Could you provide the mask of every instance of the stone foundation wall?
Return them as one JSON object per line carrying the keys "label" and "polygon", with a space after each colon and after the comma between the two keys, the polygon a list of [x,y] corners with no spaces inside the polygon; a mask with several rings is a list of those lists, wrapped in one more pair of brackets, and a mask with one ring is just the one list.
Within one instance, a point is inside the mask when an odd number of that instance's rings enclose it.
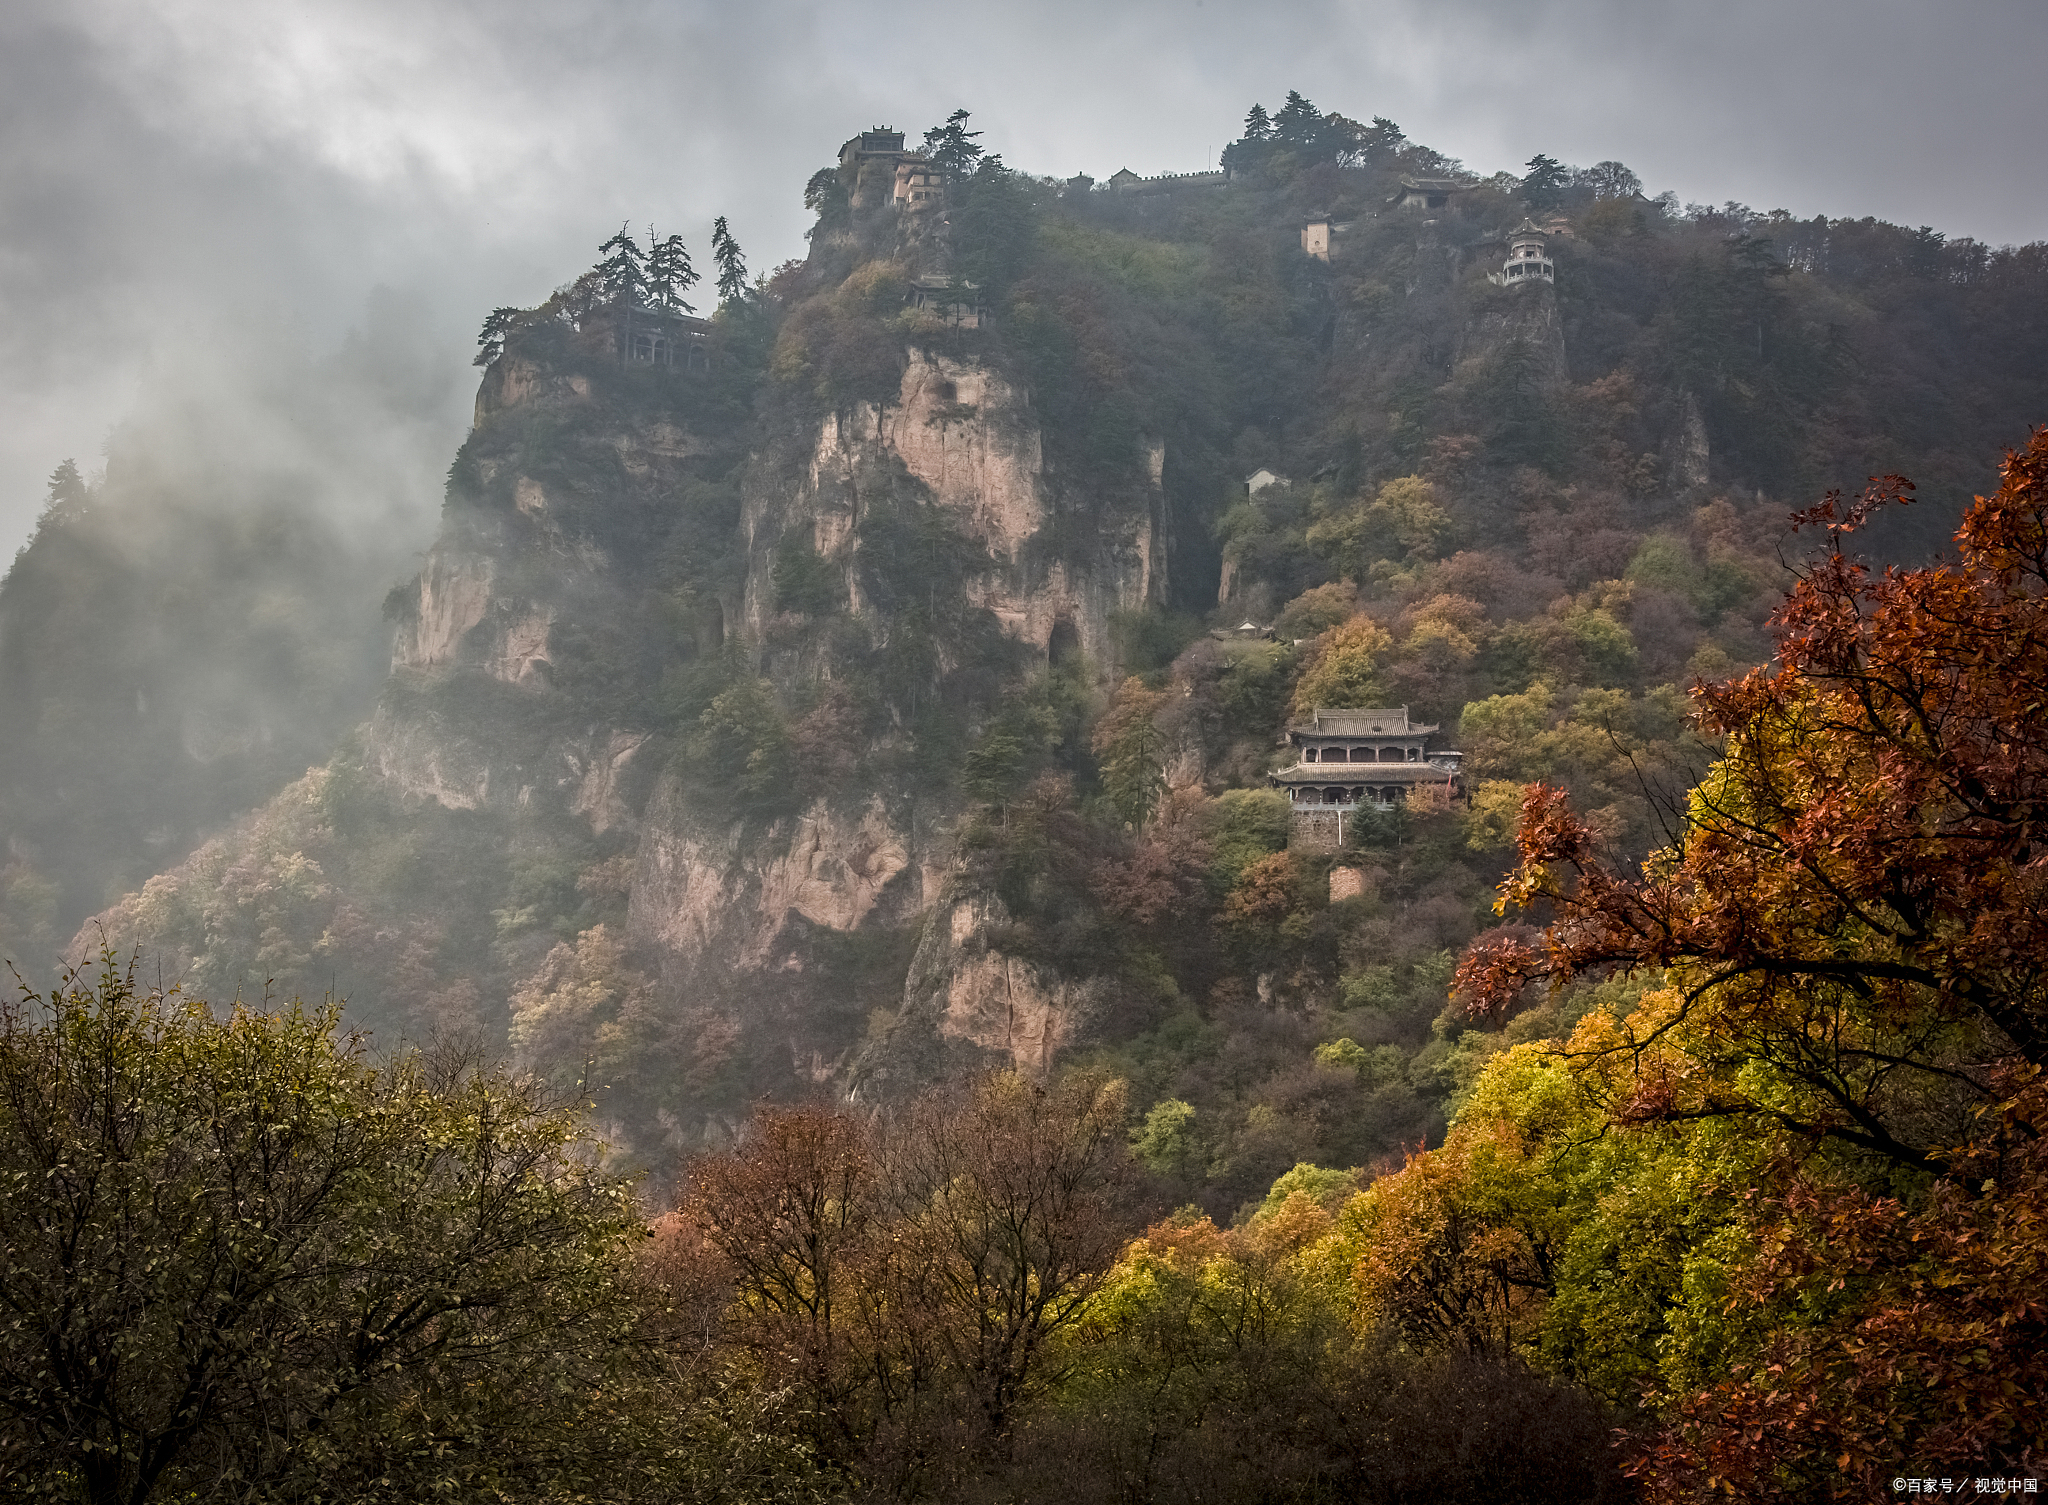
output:
{"label": "stone foundation wall", "polygon": [[1326,806],[1310,807],[1297,806],[1290,813],[1290,849],[1312,852],[1337,852],[1340,848],[1340,816],[1343,820],[1342,833],[1348,834],[1352,822],[1358,818],[1358,812],[1352,809]]}

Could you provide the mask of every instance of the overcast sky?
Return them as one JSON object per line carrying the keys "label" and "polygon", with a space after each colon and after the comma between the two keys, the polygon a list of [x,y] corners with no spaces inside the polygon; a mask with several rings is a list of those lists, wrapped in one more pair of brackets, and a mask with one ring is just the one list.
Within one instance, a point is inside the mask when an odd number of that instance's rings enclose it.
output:
{"label": "overcast sky", "polygon": [[[494,305],[535,303],[594,260],[597,243],[623,220],[681,232],[706,262],[711,218],[724,213],[757,271],[803,253],[801,185],[855,129],[882,123],[917,132],[961,106],[1010,165],[1038,173],[1189,170],[1209,164],[1255,100],[1275,108],[1290,87],[1354,119],[1382,115],[1481,173],[1517,167],[1537,151],[1579,164],[1615,157],[1683,199],[1888,219],[2003,244],[2048,238],[2047,4],[2040,0],[1295,0],[1046,0],[1000,6],[677,0],[0,0],[0,544],[26,536],[53,465],[68,455],[94,470],[108,434],[144,394],[208,376],[207,400],[260,405],[266,396],[221,357],[252,332],[323,355],[363,324],[370,301],[419,310],[420,336],[460,378],[476,325]],[[464,420],[459,394],[440,413],[450,455]]]}

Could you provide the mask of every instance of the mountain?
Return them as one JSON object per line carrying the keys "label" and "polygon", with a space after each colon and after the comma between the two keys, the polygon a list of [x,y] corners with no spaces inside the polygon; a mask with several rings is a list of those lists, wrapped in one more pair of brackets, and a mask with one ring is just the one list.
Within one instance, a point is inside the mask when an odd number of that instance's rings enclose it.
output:
{"label": "mountain", "polygon": [[59,464],[39,526],[0,584],[0,949],[38,982],[80,924],[332,754],[337,741],[372,709],[388,667],[388,637],[377,604],[434,534],[435,474],[460,428],[461,395],[437,329],[416,304],[380,293],[340,351],[322,358],[306,351],[303,332],[261,319],[193,341],[144,379],[135,410],[110,436],[102,475]]}
{"label": "mountain", "polygon": [[[2048,405],[2048,250],[1987,248],[1896,227],[1644,200],[1621,167],[1481,181],[1426,148],[1320,116],[1233,147],[1229,174],[1053,183],[963,149],[945,165],[867,132],[810,181],[811,253],[697,318],[640,285],[624,251],[538,308],[503,316],[425,565],[388,598],[392,661],[374,710],[318,765],[100,914],[74,944],[139,949],[205,995],[336,991],[380,1035],[471,1035],[597,1100],[612,1144],[649,1165],[723,1136],[753,1099],[828,1091],[873,1101],[976,1062],[1104,1064],[1131,1082],[1145,1160],[1185,1197],[1232,1209],[1298,1161],[1367,1166],[1437,1137],[1482,1062],[1512,1040],[1566,1028],[1581,999],[1479,1030],[1445,1006],[1451,960],[1491,916],[1522,780],[1564,782],[1617,849],[1644,853],[1712,750],[1686,731],[1682,683],[1759,661],[1786,572],[1785,517],[1827,489],[1897,469],[1923,489],[1872,546],[1901,559],[1924,553]],[[1399,707],[1465,760],[1457,796],[1356,811],[1339,850],[1320,850],[1269,783],[1290,723],[1326,707]]]}

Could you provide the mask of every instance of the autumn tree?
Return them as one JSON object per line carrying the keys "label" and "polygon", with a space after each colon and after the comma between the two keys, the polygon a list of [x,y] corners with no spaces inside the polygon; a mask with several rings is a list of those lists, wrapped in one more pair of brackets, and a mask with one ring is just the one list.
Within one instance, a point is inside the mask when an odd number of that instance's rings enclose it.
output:
{"label": "autumn tree", "polygon": [[1874,574],[1843,546],[1877,507],[1905,500],[1911,484],[1889,477],[1852,502],[1834,494],[1799,520],[1827,531],[1830,549],[1803,573],[1776,617],[1777,663],[1695,693],[1700,721],[1728,739],[1726,754],[1694,794],[1677,841],[1634,874],[1621,870],[1557,789],[1530,786],[1504,901],[1544,908],[1551,922],[1537,941],[1506,934],[1467,955],[1458,984],[1479,1011],[1506,1012],[1528,984],[1634,972],[1670,982],[1622,1017],[1589,1016],[1567,1052],[1581,1074],[1605,1079],[1604,1114],[1614,1127],[1741,1124],[1774,1151],[1740,1217],[1749,1253],[1732,1263],[1726,1308],[1766,1327],[1726,1378],[1671,1400],[1641,1464],[1653,1497],[1675,1501],[1718,1487],[1765,1499],[1865,1498],[1895,1466],[1971,1464],[1985,1474],[2037,1463],[2048,1389],[2022,1354],[2043,1342],[2043,1056],[2048,1050],[2048,937],[2040,840],[2048,767],[2048,428],[2006,459],[2000,487],[1965,513],[1953,562]]}
{"label": "autumn tree", "polygon": [[1761,1211],[1766,1220],[1756,1258],[1738,1269],[1728,1305],[1772,1318],[1768,1340],[1739,1356],[1723,1382],[1678,1397],[1664,1424],[1642,1439],[1634,1469],[1652,1500],[1695,1500],[1712,1479],[1744,1498],[1778,1501],[1871,1499],[1901,1470],[1918,1475],[1966,1466],[1971,1474],[2037,1471],[2048,1426],[2048,1389],[2038,1373],[2048,1339],[2048,1092],[2032,1074],[1987,1117],[1987,1129],[1924,1197],[1884,1195],[1785,1164],[1764,1179]]}
{"label": "autumn tree", "polygon": [[1296,716],[1306,716],[1318,708],[1369,707],[1385,703],[1386,685],[1383,669],[1384,658],[1393,645],[1389,634],[1369,617],[1361,615],[1327,631],[1314,641],[1307,664],[1296,685],[1290,706]]}
{"label": "autumn tree", "polygon": [[935,1348],[966,1394],[986,1446],[1002,1448],[1019,1408],[1039,1382],[1048,1340],[1077,1318],[1086,1299],[1115,1260],[1127,1234],[1125,1199],[1128,1194],[1127,1095],[1123,1083],[1081,1073],[1050,1086],[1004,1071],[920,1098],[887,1136],[883,1152],[890,1205],[902,1237],[923,1254],[897,1272],[909,1285],[904,1308],[933,1314]]}
{"label": "autumn tree", "polygon": [[1001,1455],[1021,1407],[1043,1385],[1049,1341],[1070,1324],[1115,1258],[1126,1235],[1129,1162],[1122,1083],[1081,1075],[1051,1087],[1005,1071],[925,1093],[873,1122],[822,1107],[759,1111],[733,1150],[690,1161],[678,1214],[663,1230],[673,1248],[701,1247],[714,1263],[713,1276],[737,1297],[724,1316],[725,1340],[750,1353],[772,1382],[797,1387],[815,1437],[840,1466],[884,1493],[916,1493],[934,1470]]}
{"label": "autumn tree", "polygon": [[1342,574],[1354,580],[1364,580],[1375,561],[1404,556],[1413,561],[1433,558],[1450,531],[1450,521],[1435,485],[1420,476],[1405,476],[1384,483],[1372,500],[1323,511],[1305,535],[1309,546],[1328,557]]}
{"label": "autumn tree", "polygon": [[1586,973],[1666,967],[1682,985],[1683,1019],[1713,1070],[1646,1090],[1673,1113],[1752,1115],[1847,1144],[1918,1171],[1939,1170],[1979,1109],[1996,1100],[1996,1064],[2048,1065],[2048,880],[2038,859],[2042,802],[2048,797],[2048,429],[2006,460],[2002,487],[1967,512],[1955,563],[1875,575],[1842,545],[1877,507],[1904,499],[1911,484],[1889,477],[1852,504],[1835,495],[1800,520],[1827,529],[1832,548],[1799,579],[1776,619],[1778,664],[1695,693],[1705,730],[1728,738],[1728,753],[1694,794],[1680,840],[1639,875],[1618,870],[1557,789],[1530,786],[1518,840],[1522,863],[1502,889],[1507,903],[1547,907],[1556,918],[1539,944],[1510,939],[1477,948],[1460,968],[1460,984],[1480,1011],[1501,1013],[1531,980],[1561,984]]}
{"label": "autumn tree", "polygon": [[1345,1211],[1346,1234],[1356,1249],[1352,1274],[1363,1308],[1394,1324],[1406,1339],[1420,1349],[1454,1346],[1476,1353],[1508,1354],[1534,1336],[1542,1302],[1555,1288],[1556,1219],[1529,1215],[1538,1197],[1512,1195],[1515,1177],[1519,1131],[1497,1123],[1453,1135],[1441,1149],[1412,1157],[1402,1172],[1379,1179]]}
{"label": "autumn tree", "polygon": [[758,1110],[743,1141],[728,1154],[697,1157],[687,1166],[678,1221],[668,1231],[669,1240],[700,1238],[723,1265],[719,1273],[741,1297],[729,1325],[732,1337],[755,1355],[780,1382],[796,1384],[805,1399],[805,1415],[832,1433],[824,1440],[831,1452],[844,1458],[865,1445],[877,1409],[886,1408],[900,1386],[887,1346],[874,1344],[875,1291],[866,1263],[878,1213],[871,1136],[859,1120],[824,1107]]}
{"label": "autumn tree", "polygon": [[361,1041],[338,1033],[334,1009],[235,1010],[219,1019],[198,999],[142,991],[106,957],[98,977],[0,1007],[0,1471],[15,1498],[62,1498],[117,1505],[167,1498],[444,1498],[446,1490],[547,1489],[571,1481],[614,1431],[591,1400],[606,1391],[631,1329],[630,1302],[618,1276],[640,1228],[627,1185],[595,1168],[578,1121],[505,1076],[408,1055],[375,1066]]}

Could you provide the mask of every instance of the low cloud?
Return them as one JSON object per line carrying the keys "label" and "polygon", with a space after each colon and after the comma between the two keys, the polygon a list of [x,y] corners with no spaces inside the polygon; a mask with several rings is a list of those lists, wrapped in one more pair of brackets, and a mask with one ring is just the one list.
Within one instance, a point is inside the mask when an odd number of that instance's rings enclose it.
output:
{"label": "low cloud", "polygon": [[[333,0],[288,7],[248,0],[18,0],[0,15],[0,225],[0,533],[26,535],[51,466],[68,454],[90,466],[153,372],[207,369],[189,388],[232,408],[261,396],[231,354],[280,338],[325,356],[368,329],[373,288],[412,307],[455,383],[466,380],[467,334],[493,305],[534,303],[593,259],[597,241],[624,220],[682,231],[703,256],[712,217],[726,214],[758,270],[802,252],[801,183],[852,130],[883,121],[915,132],[962,105],[1012,165],[1049,173],[1184,170],[1209,163],[1255,99],[1274,108],[1290,87],[1349,115],[1388,114],[1419,139],[1486,171],[1515,167],[1539,150],[1572,162],[1618,157],[1681,198],[1889,218],[2004,243],[2048,236],[2036,144],[2048,134],[2048,108],[2030,73],[2048,45],[2048,10],[2011,0],[1666,6],[1598,0],[1248,4],[1246,0],[967,8],[920,3],[882,13],[811,3],[633,5],[619,0]],[[461,401],[440,412],[440,468],[461,430]]]}

